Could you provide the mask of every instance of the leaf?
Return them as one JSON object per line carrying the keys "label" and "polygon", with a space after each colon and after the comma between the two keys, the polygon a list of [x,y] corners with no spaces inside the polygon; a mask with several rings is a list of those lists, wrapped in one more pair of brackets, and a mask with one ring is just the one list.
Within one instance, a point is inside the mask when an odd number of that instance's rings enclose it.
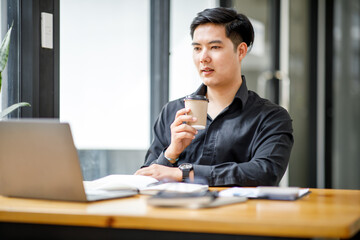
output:
{"label": "leaf", "polygon": [[6,65],[8,58],[9,48],[11,35],[13,24],[9,29],[5,36],[1,44],[0,51],[0,71],[1,73],[4,69]]}
{"label": "leaf", "polygon": [[[1,44],[0,51],[0,74],[2,73],[5,68],[8,60],[9,49],[11,33],[13,25],[14,24],[12,24],[5,36]],[[0,76],[0,92],[1,90],[1,84],[2,80],[1,75]]]}
{"label": "leaf", "polygon": [[[0,93],[1,91],[2,82],[2,78],[1,74],[5,68],[8,60],[9,51],[11,34],[13,26],[13,22],[12,24],[5,36],[5,37],[2,42],[0,48]],[[5,111],[0,112],[0,119],[4,117],[15,110],[21,107],[30,106],[31,106],[29,103],[25,102],[19,102],[21,103],[14,104],[4,110]]]}
{"label": "leaf", "polygon": [[29,103],[25,102],[22,102],[14,104],[0,112],[0,119],[6,116],[7,115],[20,107],[31,106]]}

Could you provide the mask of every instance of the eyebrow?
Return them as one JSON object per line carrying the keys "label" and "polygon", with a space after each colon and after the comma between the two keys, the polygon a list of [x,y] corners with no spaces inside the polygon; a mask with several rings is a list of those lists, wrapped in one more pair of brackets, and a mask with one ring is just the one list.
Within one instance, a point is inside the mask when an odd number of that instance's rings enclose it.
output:
{"label": "eyebrow", "polygon": [[[207,43],[209,44],[213,44],[218,43],[222,44],[223,42],[220,40],[214,40]],[[192,43],[193,47],[195,45],[200,45],[200,43],[194,42]]]}

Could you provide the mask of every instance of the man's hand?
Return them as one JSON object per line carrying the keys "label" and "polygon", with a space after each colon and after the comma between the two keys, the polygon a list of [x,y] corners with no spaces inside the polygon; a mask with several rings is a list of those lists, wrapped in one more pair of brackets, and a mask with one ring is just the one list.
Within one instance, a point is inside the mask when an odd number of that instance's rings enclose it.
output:
{"label": "man's hand", "polygon": [[178,158],[181,153],[183,152],[186,147],[190,145],[191,141],[195,138],[195,136],[198,132],[196,129],[189,125],[183,122],[195,122],[198,120],[189,115],[184,115],[192,110],[184,108],[177,111],[174,122],[170,125],[171,131],[171,142],[169,146],[165,152],[165,156],[169,158],[174,159]]}
{"label": "man's hand", "polygon": [[176,167],[169,167],[157,164],[153,164],[148,167],[145,167],[140,169],[135,172],[135,175],[141,175],[150,176],[155,178],[160,181],[161,180],[165,180],[182,181],[182,173],[180,169]]}

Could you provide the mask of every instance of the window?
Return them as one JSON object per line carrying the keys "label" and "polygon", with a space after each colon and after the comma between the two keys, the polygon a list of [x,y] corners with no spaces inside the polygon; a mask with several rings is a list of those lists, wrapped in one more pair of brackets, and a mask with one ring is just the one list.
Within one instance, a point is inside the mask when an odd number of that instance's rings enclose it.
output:
{"label": "window", "polygon": [[334,73],[334,81],[332,90],[333,96],[333,123],[332,127],[333,135],[331,154],[332,154],[332,175],[333,187],[337,188],[360,189],[360,176],[358,171],[360,168],[359,158],[360,154],[359,144],[360,140],[360,129],[359,125],[360,115],[360,72],[359,68],[360,62],[360,2],[355,0],[347,1],[342,1],[336,0],[334,3],[334,51],[332,55],[334,64],[333,75]]}
{"label": "window", "polygon": [[[122,172],[129,173],[135,170],[144,159],[144,154],[137,155],[137,165],[128,170],[124,169],[127,161],[135,161],[131,155],[112,154],[121,150],[143,151],[149,147],[149,110],[150,106],[149,73],[150,4],[149,0],[123,1],[112,0],[100,1],[81,1],[61,0],[60,5],[60,120],[69,122],[72,128],[75,143],[80,152],[82,164],[86,168],[88,162],[91,166],[96,165],[90,169],[103,168],[98,166],[101,161],[106,161],[105,165],[108,170],[102,170],[99,174],[91,175],[91,178],[97,177],[114,172]],[[120,169],[115,169],[108,164],[114,161],[122,161],[118,165]],[[116,159],[99,160],[99,156],[106,158],[114,155]],[[94,155],[93,163],[85,158]],[[97,149],[101,152],[93,152]]]}
{"label": "window", "polygon": [[[5,21],[2,16],[3,16],[3,7],[2,5],[3,1],[0,1],[0,17],[1,15],[0,20],[0,42],[2,42],[4,35],[5,30],[3,30],[3,26],[4,26],[3,22],[5,22]],[[0,91],[0,108],[0,113],[2,110],[2,91]],[[3,88],[0,89],[1,90]]]}
{"label": "window", "polygon": [[195,1],[189,0],[172,0],[171,3],[170,16],[171,20],[170,31],[170,80],[169,95],[170,101],[184,96],[193,93],[200,85],[202,83],[196,70],[192,60],[192,48],[191,44],[192,40],[190,34],[190,25],[197,13],[207,8],[217,7],[217,1],[211,0],[199,0]]}

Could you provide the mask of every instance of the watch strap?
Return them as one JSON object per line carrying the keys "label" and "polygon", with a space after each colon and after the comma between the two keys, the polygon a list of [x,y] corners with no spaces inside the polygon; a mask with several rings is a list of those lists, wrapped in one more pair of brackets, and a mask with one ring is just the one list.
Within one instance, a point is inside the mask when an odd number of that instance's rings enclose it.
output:
{"label": "watch strap", "polygon": [[184,181],[189,178],[190,170],[192,169],[182,169],[182,181]]}
{"label": "watch strap", "polygon": [[182,181],[188,180],[190,175],[190,171],[194,169],[193,168],[192,164],[188,163],[184,163],[180,164],[179,168],[182,172]]}

